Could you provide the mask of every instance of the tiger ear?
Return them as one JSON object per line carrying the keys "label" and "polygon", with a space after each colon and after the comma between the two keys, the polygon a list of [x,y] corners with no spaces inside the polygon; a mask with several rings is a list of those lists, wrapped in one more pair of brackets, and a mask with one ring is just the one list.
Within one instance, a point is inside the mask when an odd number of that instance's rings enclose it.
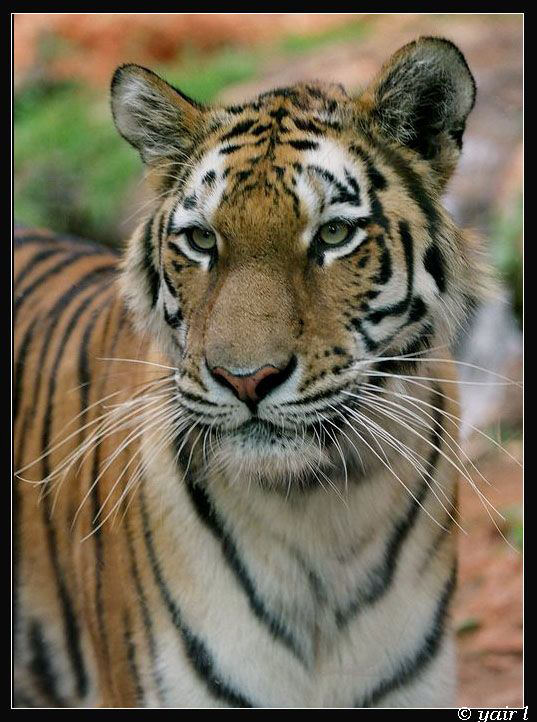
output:
{"label": "tiger ear", "polygon": [[134,64],[122,65],[115,71],[111,85],[111,102],[113,118],[119,133],[138,150],[144,163],[151,165],[155,165],[162,161],[183,157],[194,144],[203,122],[203,108],[148,69]]}
{"label": "tiger ear", "polygon": [[437,172],[441,183],[445,183],[454,171],[462,146],[462,138],[467,117],[474,106],[476,91],[475,81],[463,55],[453,43],[443,38],[422,37],[398,50],[382,68],[377,78],[359,99],[380,133],[417,152],[432,165]]}

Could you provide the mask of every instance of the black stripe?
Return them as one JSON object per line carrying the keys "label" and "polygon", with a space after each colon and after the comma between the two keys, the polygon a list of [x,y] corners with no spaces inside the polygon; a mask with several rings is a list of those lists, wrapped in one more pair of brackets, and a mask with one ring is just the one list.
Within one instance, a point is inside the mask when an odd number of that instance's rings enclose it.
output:
{"label": "black stripe", "polygon": [[456,495],[454,495],[449,508],[445,518],[443,522],[442,527],[437,533],[432,543],[428,549],[424,560],[420,569],[420,573],[424,574],[435,557],[443,542],[450,534],[455,523],[457,512],[456,499]]}
{"label": "black stripe", "polygon": [[[181,396],[188,400],[190,400],[194,402],[198,402],[211,407],[217,407],[221,408],[223,405],[219,403],[213,402],[208,400],[203,397],[193,393],[185,391],[184,389],[180,389]],[[230,406],[228,403],[224,406]]]}
{"label": "black stripe", "polygon": [[142,239],[143,254],[142,259],[142,269],[146,276],[149,287],[152,308],[156,305],[159,291],[160,281],[159,275],[154,265],[153,258],[153,238],[152,227],[154,219],[152,216],[146,223]]}
{"label": "black stripe", "polygon": [[[52,523],[51,514],[51,500],[49,494],[43,494],[43,520],[45,528],[50,558],[55,573],[59,596],[62,606],[66,640],[69,655],[77,683],[77,691],[81,697],[85,695],[88,689],[88,678],[83,659],[81,648],[80,631],[73,604],[66,581],[66,576],[60,561],[56,536],[56,530]],[[49,376],[46,408],[43,421],[41,440],[42,452],[48,449],[51,435],[53,410],[57,379],[57,373],[70,337],[77,324],[80,317],[91,303],[102,293],[102,288],[99,288],[81,302],[72,315],[63,333]],[[50,471],[49,455],[45,455],[42,462],[43,478],[48,478]],[[90,273],[85,278],[92,278]],[[58,319],[56,315],[54,322]]]}
{"label": "black stripe", "polygon": [[65,706],[58,689],[58,678],[53,668],[52,661],[53,655],[46,642],[43,633],[42,626],[35,620],[31,620],[29,632],[29,645],[31,652],[30,670],[33,676],[35,685],[42,695],[51,702],[53,707],[59,708]]}
{"label": "black stripe", "polygon": [[[27,286],[15,297],[13,307],[13,324],[15,324],[18,313],[22,305],[42,284],[68,267],[76,263],[79,259],[98,254],[92,254],[84,252],[78,252],[70,255],[55,266],[49,269]],[[110,270],[113,266],[105,266],[106,270]]]}
{"label": "black stripe", "polygon": [[407,324],[412,324],[416,323],[422,319],[426,315],[427,311],[427,307],[423,299],[419,296],[415,296],[411,302],[407,319]]}
{"label": "black stripe", "polygon": [[367,332],[364,328],[362,323],[362,319],[358,318],[351,318],[349,324],[349,326],[356,329],[360,335],[366,347],[367,351],[371,352],[376,350],[379,346],[381,342],[375,341]]}
{"label": "black stripe", "polygon": [[[105,661],[106,674],[110,682],[110,658],[108,642],[108,636],[104,614],[104,605],[102,595],[102,572],[104,568],[104,552],[102,534],[102,528],[98,525],[93,531],[92,535],[94,539],[96,560],[95,567],[95,604],[98,630]],[[98,443],[93,450],[93,460],[90,478],[90,495],[92,507],[92,518],[95,519],[100,507],[99,485],[95,482],[99,473],[100,457],[100,447]],[[126,319],[124,315],[120,315],[107,356],[113,357],[117,342]],[[103,374],[100,380],[98,395],[101,395],[104,389],[106,376]],[[87,366],[87,360],[81,359],[79,369],[84,379],[84,370]],[[89,398],[89,387],[87,396],[81,393],[81,404]],[[106,338],[102,341],[106,344]],[[89,375],[85,378],[89,380]]]}
{"label": "black stripe", "polygon": [[[412,357],[421,354],[430,348],[431,343],[430,339],[434,336],[434,326],[430,323],[426,323],[420,328],[417,336],[409,341],[402,347],[398,353],[402,357],[406,356],[409,358],[388,358],[383,361],[382,356],[390,357],[393,356],[392,350],[388,349],[383,353],[378,361],[374,364],[374,368],[379,371],[396,375],[406,374],[410,374],[416,371],[417,365],[417,360]],[[374,383],[375,379],[382,378],[374,376],[370,378],[370,382]]]}
{"label": "black stripe", "polygon": [[137,563],[133,537],[127,514],[123,514],[123,518],[130,564],[130,570],[134,583],[136,591],[136,599],[139,605],[151,661],[152,674],[158,691],[159,698],[164,702],[165,696],[163,682],[157,666],[157,649],[152,620],[149,610],[147,599],[140,576]]}
{"label": "black stripe", "polygon": [[414,274],[414,268],[413,239],[411,235],[408,223],[405,221],[399,221],[399,233],[404,252],[406,271],[406,293],[404,299],[394,304],[373,310],[367,315],[366,320],[371,323],[377,324],[388,315],[402,315],[408,308],[412,298]]}
{"label": "black stripe", "polygon": [[30,274],[36,267],[38,265],[49,258],[60,253],[65,253],[65,249],[58,247],[49,248],[38,253],[32,256],[25,266],[21,269],[15,278],[14,289],[16,291],[26,276]]}
{"label": "black stripe", "polygon": [[293,140],[283,143],[289,145],[297,150],[314,150],[318,149],[319,145],[318,143],[310,140]]}
{"label": "black stripe", "polygon": [[90,478],[90,490],[92,520],[97,520],[91,523],[97,525],[93,530],[92,535],[95,546],[95,564],[94,568],[95,578],[95,590],[94,594],[97,625],[106,673],[110,679],[110,656],[102,590],[103,592],[102,574],[105,565],[102,532],[102,527],[98,527],[99,520],[97,517],[101,506],[100,502],[99,485],[96,481],[99,472],[100,460],[100,445],[96,445],[93,450],[93,460]]}
{"label": "black stripe", "polygon": [[240,121],[228,132],[221,138],[221,143],[229,140],[248,131],[252,127],[256,121],[253,118],[248,120]]}
{"label": "black stripe", "polygon": [[125,610],[123,615],[124,637],[124,641],[126,648],[127,661],[130,673],[131,674],[135,691],[136,701],[137,706],[142,707],[144,706],[144,695],[137,663],[136,654],[136,646],[133,639],[128,610]]}
{"label": "black stripe", "polygon": [[202,185],[207,185],[211,186],[215,184],[216,178],[216,174],[214,170],[211,170],[206,173],[202,179]]}
{"label": "black stripe", "polygon": [[[89,370],[88,348],[90,339],[96,322],[105,305],[101,304],[93,313],[84,331],[79,352],[78,377],[80,389],[81,420],[80,425],[81,429],[85,424],[92,380]],[[94,531],[93,535],[95,539],[95,554],[96,558],[95,569],[96,588],[95,601],[98,628],[107,671],[109,667],[109,659],[108,638],[104,621],[104,612],[102,598],[102,590],[101,573],[103,566],[103,558],[102,541],[99,528]],[[98,474],[99,468],[100,447],[96,446],[93,451],[93,460],[91,478],[92,519],[99,512],[99,502],[97,485],[92,486]],[[100,386],[101,392],[104,386],[104,376]]]}
{"label": "black stripe", "polygon": [[32,243],[44,244],[46,242],[50,242],[55,243],[57,239],[52,235],[47,235],[24,230],[15,228],[14,245],[15,248],[19,248]]}
{"label": "black stripe", "polygon": [[384,236],[380,235],[375,239],[380,252],[380,266],[377,274],[374,280],[377,284],[385,285],[390,279],[392,275],[392,262],[391,255],[386,243]]}
{"label": "black stripe", "polygon": [[339,389],[330,389],[314,394],[310,396],[306,396],[296,401],[292,401],[288,402],[280,403],[279,406],[291,407],[298,407],[321,400],[327,398],[333,397],[337,393]]}
{"label": "black stripe", "polygon": [[347,203],[360,206],[360,194],[359,187],[355,179],[345,170],[346,179],[350,186],[350,189],[343,184],[329,171],[319,166],[311,164],[307,168],[323,179],[327,183],[335,187],[334,194],[330,200],[330,204]]}
{"label": "black stripe", "polygon": [[219,543],[224,557],[240,586],[246,595],[251,609],[257,619],[267,627],[273,638],[285,645],[302,663],[306,664],[299,646],[290,631],[273,615],[269,612],[259,595],[253,582],[242,560],[232,537],[225,529],[222,521],[215,509],[213,504],[207,492],[202,486],[187,477],[185,486],[194,507],[200,519],[211,532]]}
{"label": "black stripe", "polygon": [[[19,594],[21,559],[21,525],[23,496],[20,490],[20,484],[24,483],[23,481],[14,476],[12,482],[12,510],[13,518],[12,522],[13,526],[12,539],[12,594],[13,592],[12,607],[13,645],[16,649],[18,639],[19,623]],[[30,422],[33,417],[27,409],[24,416],[22,426],[18,438],[18,446],[15,458],[15,469],[19,469],[23,463],[25,449],[28,436],[27,432]]]}
{"label": "black stripe", "polygon": [[91,377],[89,368],[88,347],[95,325],[105,304],[102,304],[99,308],[95,309],[91,315],[89,321],[86,325],[80,343],[78,361],[78,378],[80,394],[80,407],[81,411],[80,424],[81,429],[85,425],[89,400],[91,384]]}
{"label": "black stripe", "polygon": [[183,207],[188,210],[195,208],[197,204],[197,199],[195,194],[184,197],[182,203]]}
{"label": "black stripe", "polygon": [[438,602],[430,628],[420,645],[413,655],[409,655],[400,662],[396,671],[389,677],[383,680],[369,693],[353,705],[355,707],[367,708],[377,704],[390,693],[417,680],[439,651],[444,636],[446,618],[449,606],[456,584],[456,566],[454,565]]}
{"label": "black stripe", "polygon": [[159,269],[162,265],[162,246],[164,238],[163,235],[166,219],[164,212],[161,212],[159,219],[158,228],[158,261]]}
{"label": "black stripe", "polygon": [[[234,145],[230,145],[220,149],[220,154],[226,155],[231,154],[245,146]],[[244,145],[248,145],[247,143]]]}
{"label": "black stripe", "polygon": [[293,117],[292,120],[294,124],[297,129],[302,131],[311,133],[317,136],[325,136],[325,130],[321,128],[314,122],[310,119],[303,120],[298,118]]}
{"label": "black stripe", "polygon": [[[173,298],[177,299],[178,293],[173,284],[165,268],[163,268],[163,277],[167,288],[170,293],[173,297]],[[169,243],[168,245],[176,249],[176,246]]]}
{"label": "black stripe", "polygon": [[424,256],[423,262],[426,271],[433,277],[440,292],[444,292],[446,289],[446,279],[445,262],[441,251],[436,243],[433,243],[427,250]]}
{"label": "black stripe", "polygon": [[387,542],[382,559],[369,573],[366,583],[361,583],[360,588],[356,591],[354,600],[345,608],[337,610],[335,615],[337,624],[340,629],[347,625],[361,611],[381,599],[388,590],[393,580],[402,548],[416,521],[420,509],[429,488],[427,477],[432,478],[438,462],[440,445],[442,440],[442,404],[435,412],[430,442],[435,446],[431,448],[427,464],[426,478],[422,480],[417,492],[411,500],[405,515],[396,524]]}
{"label": "black stripe", "polygon": [[[102,266],[94,269],[82,277],[62,294],[47,314],[48,327],[44,336],[37,368],[41,369],[45,368],[46,357],[51,344],[53,334],[62,314],[73,299],[91,285],[104,280],[99,292],[104,292],[105,284],[109,284],[108,274],[115,271],[114,266]],[[43,379],[43,373],[37,373],[35,379],[32,397],[32,413],[35,415],[38,403],[41,384]]]}
{"label": "black stripe", "polygon": [[164,317],[165,321],[172,329],[177,330],[180,326],[183,319],[182,313],[180,309],[173,313],[170,313],[165,306],[163,307],[164,313]]}
{"label": "black stripe", "polygon": [[272,128],[272,123],[267,124],[262,125],[264,124],[259,125],[251,130],[250,135],[257,136],[258,136]]}
{"label": "black stripe", "polygon": [[13,390],[13,418],[15,423],[18,416],[18,412],[20,407],[22,383],[25,369],[26,360],[29,348],[32,342],[36,324],[40,317],[36,316],[27,328],[22,339],[15,365],[15,374]]}
{"label": "black stripe", "polygon": [[383,206],[378,196],[378,191],[382,191],[386,189],[387,185],[386,179],[373,164],[368,154],[360,147],[355,145],[351,145],[349,150],[355,154],[366,164],[368,179],[371,184],[369,190],[371,209],[371,220],[379,224],[389,236],[391,226],[390,221],[385,215]]}
{"label": "black stripe", "polygon": [[24,229],[20,227],[15,227],[14,247],[19,248],[32,243],[37,243],[43,245],[46,243],[52,244],[56,246],[60,243],[64,251],[73,250],[65,246],[73,246],[78,250],[84,251],[90,254],[98,254],[111,255],[116,257],[120,257],[120,252],[115,248],[94,242],[88,240],[80,237],[67,234],[53,234],[36,232]]}
{"label": "black stripe", "polygon": [[354,144],[352,144],[349,149],[361,159],[366,164],[367,175],[373,189],[382,191],[386,189],[387,185],[387,180],[374,164],[369,155],[364,149]]}
{"label": "black stripe", "polygon": [[183,619],[181,612],[166,583],[153,545],[153,540],[145,500],[144,490],[140,488],[140,498],[144,537],[147,551],[155,581],[173,623],[181,637],[188,657],[200,679],[204,682],[208,689],[216,698],[224,701],[234,707],[249,708],[260,706],[254,704],[241,693],[225,683],[215,667],[214,660],[204,643],[188,628]]}
{"label": "black stripe", "polygon": [[434,241],[441,222],[440,214],[434,201],[425,189],[422,178],[396,150],[385,145],[375,143],[375,141],[370,135],[370,140],[374,143],[376,148],[386,163],[390,165],[400,178],[406,191],[420,209],[426,219],[428,231]]}

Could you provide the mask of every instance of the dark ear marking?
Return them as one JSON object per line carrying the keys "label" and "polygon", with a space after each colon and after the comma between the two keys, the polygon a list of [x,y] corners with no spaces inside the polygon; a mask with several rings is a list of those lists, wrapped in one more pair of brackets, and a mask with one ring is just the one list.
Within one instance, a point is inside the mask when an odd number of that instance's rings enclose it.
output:
{"label": "dark ear marking", "polygon": [[421,157],[430,162],[444,183],[453,171],[461,149],[466,120],[475,103],[476,88],[474,79],[463,55],[453,43],[443,38],[431,37],[422,37],[398,50],[382,69],[378,78],[360,99],[377,130],[383,135],[419,153]]}
{"label": "dark ear marking", "polygon": [[446,289],[446,277],[445,262],[442,253],[436,243],[434,243],[426,250],[423,261],[425,269],[433,278],[440,292],[443,293]]}

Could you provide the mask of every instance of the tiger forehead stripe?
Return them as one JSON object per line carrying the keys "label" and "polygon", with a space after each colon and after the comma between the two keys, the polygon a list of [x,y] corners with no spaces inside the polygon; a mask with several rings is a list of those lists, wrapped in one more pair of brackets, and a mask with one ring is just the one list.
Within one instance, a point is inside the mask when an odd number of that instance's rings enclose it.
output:
{"label": "tiger forehead stripe", "polygon": [[201,157],[198,164],[187,178],[182,193],[182,199],[176,205],[170,218],[169,231],[172,232],[189,225],[202,224],[200,225],[210,224],[215,211],[218,207],[225,189],[224,171],[225,165],[220,155],[218,148],[212,148]]}
{"label": "tiger forehead stripe", "polygon": [[[218,138],[218,145],[207,153],[207,158],[200,159],[200,166],[192,180],[187,183],[183,204],[186,210],[193,209],[196,205],[195,190],[197,183],[214,185],[219,185],[219,193],[213,195],[211,206],[205,211],[208,223],[218,204],[217,200],[222,201],[257,188],[254,174],[259,163],[265,159],[271,162],[269,171],[274,172],[280,183],[279,190],[271,181],[263,180],[264,187],[277,195],[280,190],[291,199],[293,212],[298,218],[301,208],[311,207],[311,194],[307,190],[303,199],[297,191],[298,179],[303,166],[295,160],[283,158],[278,161],[275,155],[276,149],[289,147],[313,161],[309,162],[307,170],[315,172],[324,179],[326,189],[331,191],[331,198],[321,199],[321,203],[329,205],[350,204],[367,212],[366,203],[361,202],[360,189],[363,179],[359,182],[351,169],[356,163],[356,156],[346,157],[345,167],[338,167],[336,177],[333,160],[322,166],[323,158],[335,154],[340,158],[344,148],[335,141],[330,148],[329,141],[323,134],[324,119],[317,115],[305,118],[296,117],[285,108],[270,109],[267,115],[260,111],[258,116],[243,118]],[[218,164],[222,173],[217,175],[214,169],[204,170],[210,165],[215,166],[225,155],[225,167],[222,172],[222,163]],[[249,150],[237,166],[232,156],[242,150]],[[226,187],[217,182],[223,178],[229,179]],[[303,136],[304,132],[308,136],[314,135],[317,139]],[[263,121],[267,116],[271,118],[270,122]],[[302,137],[296,137],[296,133],[300,133]]]}

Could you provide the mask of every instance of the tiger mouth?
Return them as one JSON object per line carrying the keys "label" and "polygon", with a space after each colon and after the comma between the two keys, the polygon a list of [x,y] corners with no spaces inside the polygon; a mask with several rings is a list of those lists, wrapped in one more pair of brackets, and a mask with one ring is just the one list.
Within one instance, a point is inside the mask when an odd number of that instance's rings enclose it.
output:
{"label": "tiger mouth", "polygon": [[235,429],[231,434],[263,441],[273,439],[284,440],[290,438],[293,432],[285,427],[279,426],[269,421],[254,417],[245,422]]}
{"label": "tiger mouth", "polygon": [[333,439],[325,434],[320,423],[303,424],[293,428],[256,417],[253,417],[236,428],[227,432],[227,436],[239,441],[262,446],[271,446],[282,445],[287,447],[296,445],[299,441],[303,442],[305,438],[311,440],[315,439],[315,443],[325,449],[333,445]]}

